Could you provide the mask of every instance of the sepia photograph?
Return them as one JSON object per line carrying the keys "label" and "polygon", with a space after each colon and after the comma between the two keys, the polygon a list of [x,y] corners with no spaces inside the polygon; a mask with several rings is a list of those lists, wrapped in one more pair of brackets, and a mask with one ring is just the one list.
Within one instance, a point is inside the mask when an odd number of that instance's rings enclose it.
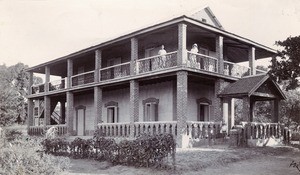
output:
{"label": "sepia photograph", "polygon": [[153,0],[0,0],[0,175],[185,175],[300,175],[300,0],[173,0],[167,1]]}

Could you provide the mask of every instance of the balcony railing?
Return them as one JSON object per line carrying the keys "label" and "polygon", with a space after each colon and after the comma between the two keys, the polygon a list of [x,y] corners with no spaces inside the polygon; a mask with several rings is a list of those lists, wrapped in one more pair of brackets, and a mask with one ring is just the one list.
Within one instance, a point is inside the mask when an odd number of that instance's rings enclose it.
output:
{"label": "balcony railing", "polygon": [[177,51],[173,52],[171,52],[164,55],[159,55],[151,57],[140,59],[139,58],[136,62],[136,70],[137,74],[149,72],[160,70],[177,66]]}
{"label": "balcony railing", "polygon": [[64,78],[60,80],[57,80],[49,82],[49,91],[61,90],[66,88],[67,80],[67,78]]}
{"label": "balcony railing", "polygon": [[91,71],[87,72],[75,75],[71,77],[71,82],[72,87],[77,86],[93,83],[94,81],[94,71]]}
{"label": "balcony railing", "polygon": [[[174,52],[171,52],[164,55],[159,55],[151,57],[136,60],[133,68],[137,74],[140,74],[168,69],[174,67],[181,65],[177,65],[177,51]],[[192,69],[218,73],[219,61],[218,59],[213,57],[188,51],[186,51],[187,57],[186,63],[188,68],[192,68]],[[100,74],[99,81],[103,81],[131,76],[130,72],[131,70],[131,66],[130,62],[120,64],[111,66],[103,68],[99,70],[98,74]],[[229,76],[239,78],[250,75],[251,71],[249,67],[244,66],[228,61],[224,61],[224,74]],[[91,83],[95,83],[95,70],[71,76],[70,82],[71,80],[71,87],[74,87]],[[63,79],[49,82],[49,91],[53,91],[65,89],[67,88],[67,83],[68,77]],[[45,92],[45,84],[32,85],[32,94],[36,94],[40,93]],[[260,70],[256,70],[257,74],[262,74],[267,72]]]}
{"label": "balcony railing", "polygon": [[125,77],[130,75],[130,62],[126,62],[128,63],[124,63],[108,67],[101,69],[100,70],[100,81],[104,81],[106,80],[118,78]]}
{"label": "balcony railing", "polygon": [[42,84],[32,85],[31,89],[32,87],[32,94],[36,94],[40,93],[45,92],[45,84],[44,83],[40,83]]}
{"label": "balcony railing", "polygon": [[240,78],[245,76],[249,76],[251,71],[249,67],[241,66],[243,65],[238,65],[238,64],[227,61],[224,61],[224,74],[227,75]]}
{"label": "balcony railing", "polygon": [[216,59],[216,58],[201,54],[193,53],[189,51],[188,52],[187,63],[187,67],[196,69],[203,70],[211,72],[218,72],[218,59]]}

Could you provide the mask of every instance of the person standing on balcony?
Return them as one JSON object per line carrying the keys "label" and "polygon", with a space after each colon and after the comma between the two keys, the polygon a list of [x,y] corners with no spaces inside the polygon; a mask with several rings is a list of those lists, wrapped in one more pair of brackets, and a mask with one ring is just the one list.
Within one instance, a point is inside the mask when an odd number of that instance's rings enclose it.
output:
{"label": "person standing on balcony", "polygon": [[161,68],[165,68],[166,66],[166,60],[167,62],[166,57],[166,55],[167,53],[165,49],[164,50],[164,45],[162,45],[160,50],[158,51],[158,55],[160,55],[159,62],[159,67]]}
{"label": "person standing on balcony", "polygon": [[188,66],[189,67],[196,68],[200,69],[200,62],[197,62],[197,57],[196,53],[197,54],[199,50],[198,49],[198,45],[195,43],[194,43],[190,52],[191,52],[189,59]]}

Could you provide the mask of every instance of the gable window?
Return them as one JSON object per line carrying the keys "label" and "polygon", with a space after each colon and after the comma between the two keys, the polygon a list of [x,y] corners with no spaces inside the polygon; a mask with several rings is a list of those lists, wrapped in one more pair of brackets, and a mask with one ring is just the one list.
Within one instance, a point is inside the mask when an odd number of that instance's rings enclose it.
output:
{"label": "gable window", "polygon": [[107,123],[117,123],[119,121],[118,114],[119,116],[118,111],[118,103],[113,101],[106,103],[105,106],[107,109]]}
{"label": "gable window", "polygon": [[149,98],[145,100],[143,100],[144,116],[144,121],[158,121],[158,106],[159,100],[155,98]]}
{"label": "gable window", "polygon": [[201,98],[196,101],[197,103],[198,112],[197,113],[197,120],[200,121],[209,121],[210,119],[210,112],[211,100],[210,100],[206,98]]}

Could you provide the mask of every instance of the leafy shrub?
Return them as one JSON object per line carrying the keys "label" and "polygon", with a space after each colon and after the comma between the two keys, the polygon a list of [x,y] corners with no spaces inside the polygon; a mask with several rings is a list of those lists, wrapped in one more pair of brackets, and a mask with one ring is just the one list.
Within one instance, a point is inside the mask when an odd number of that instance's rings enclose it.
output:
{"label": "leafy shrub", "polygon": [[39,138],[23,138],[15,139],[14,141],[8,142],[6,137],[0,138],[0,142],[5,144],[1,144],[0,151],[0,174],[11,174],[15,175],[24,174],[59,174],[68,169],[70,163],[68,158],[60,157],[55,157],[51,155],[46,154],[41,151],[42,149]]}
{"label": "leafy shrub", "polygon": [[147,135],[143,135],[134,140],[124,140],[118,143],[113,139],[109,138],[105,138],[101,136],[96,136],[92,139],[85,140],[80,138],[76,138],[73,142],[69,143],[62,139],[45,139],[42,143],[44,147],[45,152],[55,155],[68,155],[74,158],[92,158],[101,161],[108,161],[114,164],[119,164],[136,166],[145,167],[153,166],[157,167],[161,167],[164,165],[164,161],[170,154],[172,158],[173,164],[175,166],[175,158],[176,144],[172,134],[162,134],[153,136]]}
{"label": "leafy shrub", "polygon": [[6,129],[5,132],[5,138],[8,139],[6,140],[10,142],[15,140],[16,139],[20,139],[22,135],[22,132],[14,129]]}

